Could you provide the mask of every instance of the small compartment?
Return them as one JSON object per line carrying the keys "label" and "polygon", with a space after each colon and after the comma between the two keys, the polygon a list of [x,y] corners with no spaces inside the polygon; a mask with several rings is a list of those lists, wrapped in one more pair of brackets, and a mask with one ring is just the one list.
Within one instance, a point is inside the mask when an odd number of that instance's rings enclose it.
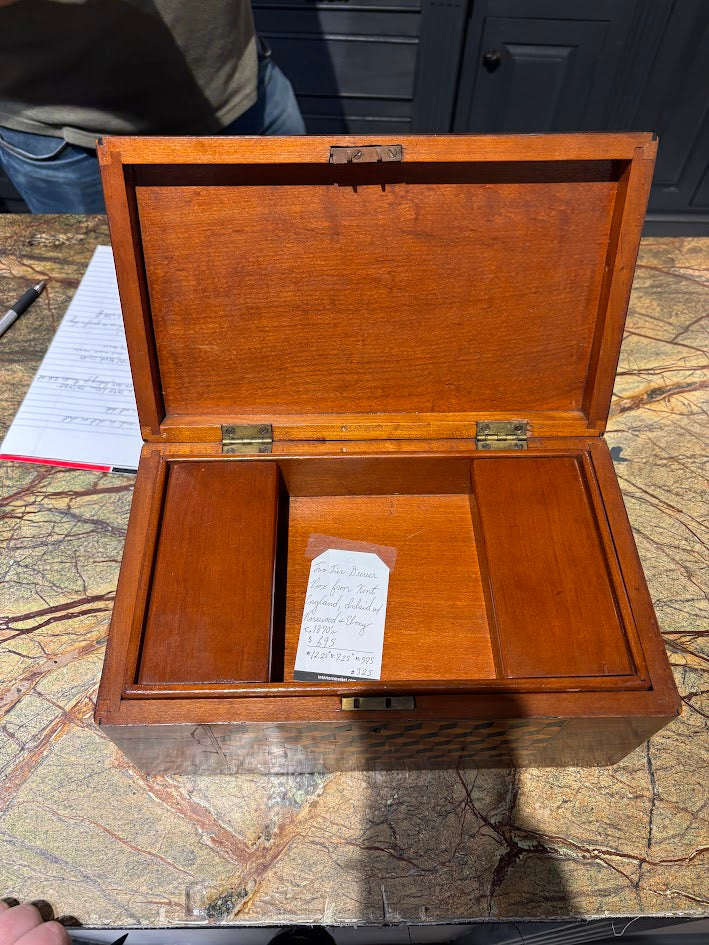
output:
{"label": "small compartment", "polygon": [[480,457],[473,462],[474,499],[479,517],[478,542],[488,582],[489,606],[499,641],[502,673],[505,678],[627,675],[633,672],[620,604],[625,589],[614,586],[608,555],[604,548],[602,524],[595,513],[590,490],[598,487],[588,482],[581,456],[536,456],[529,454],[519,457]]}
{"label": "small compartment", "polygon": [[274,463],[170,462],[168,468],[162,518],[136,681],[142,684],[252,682],[269,680],[279,481],[278,467]]}

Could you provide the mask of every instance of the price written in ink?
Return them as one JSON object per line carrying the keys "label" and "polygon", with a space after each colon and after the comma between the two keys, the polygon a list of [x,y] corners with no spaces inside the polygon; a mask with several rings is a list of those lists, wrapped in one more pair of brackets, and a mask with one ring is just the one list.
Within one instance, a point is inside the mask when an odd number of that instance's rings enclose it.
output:
{"label": "price written in ink", "polygon": [[330,549],[312,561],[305,602],[294,672],[294,679],[380,679],[389,574],[389,569],[376,554]]}

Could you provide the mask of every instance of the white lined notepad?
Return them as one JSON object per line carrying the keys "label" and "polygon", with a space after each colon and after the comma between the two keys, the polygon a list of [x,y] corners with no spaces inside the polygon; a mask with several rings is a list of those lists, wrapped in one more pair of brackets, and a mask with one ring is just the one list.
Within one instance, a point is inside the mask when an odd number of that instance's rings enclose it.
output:
{"label": "white lined notepad", "polygon": [[142,444],[111,247],[98,246],[24,400],[0,447],[0,458],[54,463],[83,467],[136,469]]}

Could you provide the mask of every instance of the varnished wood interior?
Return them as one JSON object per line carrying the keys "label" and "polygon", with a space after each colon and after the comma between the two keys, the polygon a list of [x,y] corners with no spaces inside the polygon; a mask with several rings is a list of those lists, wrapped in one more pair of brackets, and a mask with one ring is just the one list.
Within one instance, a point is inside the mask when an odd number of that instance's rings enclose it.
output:
{"label": "varnished wood interior", "polygon": [[[320,753],[323,766],[456,766],[469,763],[607,763],[624,755],[678,711],[679,702],[607,446],[597,435],[605,428],[657,143],[647,134],[401,137],[402,164],[330,165],[330,147],[387,143],[362,137],[216,138],[112,138],[98,149],[144,445],[95,716],[114,739],[172,771],[214,771],[233,752],[272,770],[303,770]],[[303,552],[311,528],[397,547],[385,632],[384,677],[380,681],[300,683],[289,678],[309,563]],[[477,454],[473,437],[477,420],[529,420],[529,453]],[[222,458],[220,423],[272,423],[274,442],[271,456]],[[345,709],[342,695],[413,695],[412,709]],[[531,722],[529,753],[513,758],[493,745]],[[233,530],[242,509],[250,508],[245,564],[236,564]]]}
{"label": "varnished wood interior", "polygon": [[274,572],[276,556],[276,520],[279,483],[278,469],[273,463],[232,464],[196,463],[170,463],[166,484],[159,537],[143,636],[137,679],[140,683],[263,681],[269,680]]}
{"label": "varnished wood interior", "polygon": [[496,674],[469,503],[468,494],[420,495],[397,495],[324,496],[291,498],[290,508],[288,593],[285,644],[285,681],[292,680],[311,558],[306,552],[310,535],[319,534],[393,548],[397,557],[390,577],[382,667],[382,680],[433,679],[463,680],[493,678]]}
{"label": "varnished wood interior", "polygon": [[366,456],[189,460],[170,460],[166,491],[155,499],[162,504],[162,519],[135,680],[140,685],[292,684],[306,691],[310,683],[293,683],[293,669],[312,554],[307,544],[313,534],[393,548],[397,556],[390,578],[382,672],[383,683],[444,681],[466,687],[476,680],[569,677],[572,685],[594,685],[603,677],[626,677],[632,686],[635,670],[629,648],[634,629],[630,612],[621,608],[626,589],[601,535],[603,524],[595,510],[600,498],[595,480],[584,472],[584,454],[561,449],[557,454]]}
{"label": "varnished wood interior", "polygon": [[633,673],[620,610],[591,501],[580,456],[535,457],[529,455],[514,461],[491,457],[473,463],[474,496],[480,523],[479,541],[486,561],[491,607],[500,642],[502,672],[506,677],[620,675]]}
{"label": "varnished wood interior", "polygon": [[627,161],[549,162],[506,161],[495,164],[410,164],[361,167],[314,165],[135,168],[133,182],[166,420],[208,415],[217,423],[233,417],[352,413],[453,414],[468,411],[555,411],[575,416],[582,409],[591,356],[604,315],[599,302],[609,263],[607,252],[620,178]]}

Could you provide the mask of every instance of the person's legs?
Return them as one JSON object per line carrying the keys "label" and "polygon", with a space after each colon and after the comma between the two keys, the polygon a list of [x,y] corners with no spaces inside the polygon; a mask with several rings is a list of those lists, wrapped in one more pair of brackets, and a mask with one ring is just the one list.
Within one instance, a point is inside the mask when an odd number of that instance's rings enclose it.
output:
{"label": "person's legs", "polygon": [[232,135],[301,135],[307,132],[291,83],[273,61],[269,47],[259,38],[258,65],[258,98],[256,103],[224,129],[221,134]]}
{"label": "person's legs", "polygon": [[0,126],[0,163],[13,184],[33,213],[101,213],[105,209],[97,158],[95,151],[69,144],[60,138],[16,131]]}

